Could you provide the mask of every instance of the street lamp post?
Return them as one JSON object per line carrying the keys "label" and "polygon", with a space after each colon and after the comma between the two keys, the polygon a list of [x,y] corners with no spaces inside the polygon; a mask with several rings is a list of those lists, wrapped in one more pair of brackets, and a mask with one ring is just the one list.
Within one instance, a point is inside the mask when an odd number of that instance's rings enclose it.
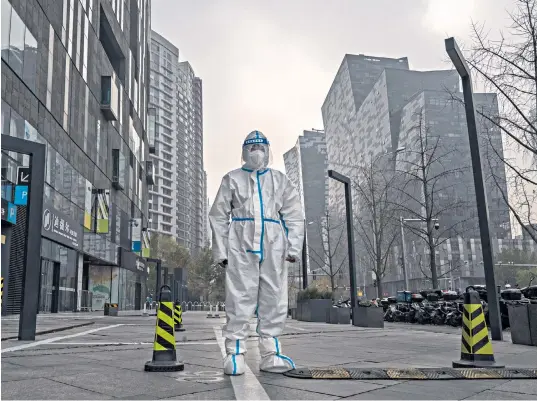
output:
{"label": "street lamp post", "polygon": [[493,255],[492,251],[489,227],[489,219],[487,201],[483,176],[483,168],[481,159],[473,98],[471,75],[468,65],[454,38],[445,39],[445,48],[457,71],[461,78],[462,82],[471,158],[475,190],[483,258],[489,310],[489,317],[491,329],[491,336],[493,340],[501,341],[503,337],[499,305],[498,296],[495,283]]}
{"label": "street lamp post", "polygon": [[405,244],[404,235],[404,220],[402,216],[400,216],[401,241],[402,255],[402,265],[404,280],[405,290],[408,290],[409,288],[408,278],[406,268]]}
{"label": "street lamp post", "polygon": [[[331,178],[344,184],[345,190],[345,196],[347,224],[347,234],[348,250],[349,268],[351,299],[351,303],[353,310],[356,306],[356,287],[355,264],[354,234],[353,223],[353,217],[352,202],[350,181],[349,177],[340,174],[332,170],[328,170],[328,176]],[[352,313],[352,324],[354,325],[356,313]]]}
{"label": "street lamp post", "polygon": [[304,290],[308,287],[308,283],[307,270],[308,269],[307,262],[307,230],[306,225],[305,223],[304,225],[304,236],[302,252],[302,285]]}

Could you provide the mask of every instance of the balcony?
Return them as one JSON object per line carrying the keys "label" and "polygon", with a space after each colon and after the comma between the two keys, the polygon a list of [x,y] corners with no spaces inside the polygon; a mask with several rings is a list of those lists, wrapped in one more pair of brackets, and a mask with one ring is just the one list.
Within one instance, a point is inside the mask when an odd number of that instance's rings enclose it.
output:
{"label": "balcony", "polygon": [[116,121],[119,114],[119,92],[114,75],[110,76],[101,76],[101,110],[103,114],[108,121]]}
{"label": "balcony", "polygon": [[152,161],[146,161],[146,181],[148,185],[154,185],[155,183],[155,178],[154,180],[155,175],[154,166]]}

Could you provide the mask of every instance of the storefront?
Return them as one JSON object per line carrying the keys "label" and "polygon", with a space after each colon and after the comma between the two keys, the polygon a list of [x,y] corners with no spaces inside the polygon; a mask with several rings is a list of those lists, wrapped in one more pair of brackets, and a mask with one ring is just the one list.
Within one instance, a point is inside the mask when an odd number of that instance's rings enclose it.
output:
{"label": "storefront", "polygon": [[41,269],[39,303],[39,313],[73,312],[77,311],[77,287],[79,267],[81,263],[81,256],[79,252],[81,248],[80,243],[82,236],[82,230],[80,225],[66,214],[54,208],[51,203],[45,201],[43,210],[41,256]]}
{"label": "storefront", "polygon": [[131,252],[121,249],[121,264],[119,286],[119,310],[140,310],[142,307],[142,303],[146,296],[147,292],[147,287],[148,267],[146,264],[144,259]]}
{"label": "storefront", "polygon": [[[146,286],[148,274],[147,270],[147,266],[144,260],[133,253],[120,248],[120,267],[107,265],[88,264],[87,270],[88,282],[87,288],[92,294],[92,311],[104,310],[104,303],[118,303],[119,310],[140,310],[142,307],[142,302],[146,296]],[[86,266],[84,270],[86,273]]]}
{"label": "storefront", "polygon": [[99,265],[90,264],[88,268],[88,289],[92,294],[92,298],[91,309],[94,311],[99,311],[104,309],[104,303],[118,303],[118,290],[119,268],[115,266]]}

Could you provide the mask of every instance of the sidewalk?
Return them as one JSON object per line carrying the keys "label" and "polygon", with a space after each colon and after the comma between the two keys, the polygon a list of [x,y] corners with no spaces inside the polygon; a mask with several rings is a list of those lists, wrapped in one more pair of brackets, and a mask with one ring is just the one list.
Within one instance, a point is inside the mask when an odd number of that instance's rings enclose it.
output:
{"label": "sidewalk", "polygon": [[[103,311],[95,311],[91,312],[71,312],[59,313],[37,314],[37,323],[36,336],[67,330],[78,327],[82,327],[94,324],[94,322],[105,317]],[[18,335],[19,323],[19,315],[10,315],[1,317],[1,340],[16,339]],[[130,310],[128,311],[118,311],[118,317],[143,317],[143,310]],[[156,310],[146,310],[148,316],[156,316]]]}
{"label": "sidewalk", "polygon": [[[91,325],[102,316],[102,311],[100,314],[94,313],[77,313],[37,314],[36,336],[67,330],[78,327],[82,327]],[[19,328],[19,315],[1,316],[1,340],[17,339]]]}
{"label": "sidewalk", "polygon": [[[331,380],[299,379],[260,372],[258,368],[260,355],[255,334],[247,342],[247,361],[250,372],[244,376],[230,378],[222,374],[222,346],[221,327],[226,319],[208,319],[205,312],[187,312],[182,316],[186,331],[176,334],[178,359],[185,362],[184,372],[144,373],[144,363],[152,357],[155,326],[155,317],[106,317],[95,320],[95,325],[41,337],[46,341],[27,344],[11,340],[2,342],[2,399],[232,399],[253,399],[252,394],[263,395],[262,399],[282,400],[349,399],[430,399],[439,400],[510,399],[537,399],[537,380],[434,380],[418,381],[396,380]],[[385,329],[370,329],[320,323],[307,323],[289,319],[284,334],[280,338],[283,353],[293,358],[298,367],[314,368],[331,367],[364,368],[450,367],[452,362],[460,357],[460,330],[449,327],[419,326],[395,323],[386,325]],[[521,346],[505,341],[493,343],[496,360],[510,368],[537,368],[537,347]],[[255,333],[255,320],[250,327]]]}

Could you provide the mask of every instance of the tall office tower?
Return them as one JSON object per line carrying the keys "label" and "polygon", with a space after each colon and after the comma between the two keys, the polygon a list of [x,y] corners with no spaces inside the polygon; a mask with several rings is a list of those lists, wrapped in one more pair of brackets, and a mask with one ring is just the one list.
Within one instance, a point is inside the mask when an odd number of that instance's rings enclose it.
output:
{"label": "tall office tower", "polygon": [[[3,0],[1,5],[2,31],[2,134],[46,144],[46,165],[41,172],[45,178],[43,218],[41,224],[41,249],[30,249],[41,255],[40,313],[103,309],[105,302],[118,303],[120,309],[139,309],[145,296],[147,271],[140,253],[148,218],[148,186],[152,181],[147,124],[147,91],[149,76],[150,1],[57,0],[45,7],[41,0]],[[24,282],[23,274],[25,241],[26,205],[16,206],[16,219],[6,223],[2,215],[2,235],[11,236],[7,242],[2,241],[2,276],[4,280],[3,313],[19,313]],[[16,182],[16,168],[27,165],[27,158],[2,151],[2,204],[13,202],[12,182]]]}
{"label": "tall office tower", "polygon": [[[322,108],[326,137],[328,161],[329,166],[356,180],[356,166],[372,163],[385,174],[394,174],[406,168],[418,152],[416,148],[417,134],[415,127],[422,117],[428,136],[438,139],[439,151],[451,149],[452,153],[444,156],[444,166],[470,166],[469,149],[464,111],[451,96],[462,97],[459,91],[459,79],[455,71],[409,71],[407,59],[389,59],[366,56],[346,55],[330,89]],[[453,213],[446,212],[441,218],[443,227],[449,227],[454,223],[473,219],[473,223],[461,228],[466,238],[476,237],[475,200],[471,170],[467,169],[456,175],[450,176],[451,182],[442,182],[444,190],[436,195],[447,204],[455,199],[465,201],[468,205],[464,210]],[[502,238],[509,234],[509,224],[507,206],[494,186],[488,184],[487,189],[493,235]],[[345,208],[342,186],[330,181],[329,186],[329,208],[342,216]],[[498,110],[496,97],[488,94],[475,94],[477,106],[486,108],[494,114]],[[478,127],[482,133],[488,132],[496,148],[501,149],[501,134],[482,124]],[[354,191],[355,217],[366,216],[370,211],[365,204],[361,204]],[[400,275],[398,256],[394,254],[393,259],[389,261],[391,271]],[[424,197],[423,188],[416,188],[417,199]],[[456,235],[454,229],[449,235]],[[421,210],[415,210],[418,216]]]}
{"label": "tall office tower", "polygon": [[310,271],[317,271],[318,275],[323,275],[323,269],[327,270],[327,248],[323,246],[323,239],[326,246],[327,227],[331,226],[327,218],[327,205],[328,185],[326,148],[324,131],[305,130],[298,140],[294,147],[284,154],[284,161],[287,175],[299,191],[300,198],[305,212],[308,267]]}
{"label": "tall office tower", "polygon": [[205,202],[203,159],[203,126],[202,81],[196,76],[189,62],[179,62],[179,51],[174,45],[157,33],[152,30],[151,45],[151,76],[150,107],[156,110],[156,123],[155,136],[156,148],[153,157],[156,174],[156,182],[151,191],[151,229],[156,232],[173,236],[179,244],[186,247],[194,255],[205,245],[204,219],[207,213]]}

